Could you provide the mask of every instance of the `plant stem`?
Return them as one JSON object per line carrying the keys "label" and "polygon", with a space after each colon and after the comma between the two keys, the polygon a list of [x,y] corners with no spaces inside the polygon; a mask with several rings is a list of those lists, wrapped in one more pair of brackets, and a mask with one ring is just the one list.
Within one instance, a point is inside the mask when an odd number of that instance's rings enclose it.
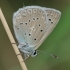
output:
{"label": "plant stem", "polygon": [[[18,49],[16,44],[12,44],[13,43],[15,43],[15,41],[9,27],[5,18],[2,12],[1,7],[0,10],[0,18],[4,27],[9,39],[15,52],[15,54],[16,54],[22,68],[22,70],[27,70],[27,68],[22,57],[19,50]],[[20,55],[18,55],[19,53]]]}

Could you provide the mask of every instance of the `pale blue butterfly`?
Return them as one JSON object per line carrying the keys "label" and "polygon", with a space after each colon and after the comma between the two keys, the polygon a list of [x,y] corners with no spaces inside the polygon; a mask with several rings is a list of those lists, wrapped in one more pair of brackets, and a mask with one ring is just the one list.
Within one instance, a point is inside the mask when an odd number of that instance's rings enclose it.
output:
{"label": "pale blue butterfly", "polygon": [[24,53],[25,59],[29,57],[30,54],[32,57],[33,57],[37,55],[37,53],[36,49],[41,45],[51,32],[54,28],[58,22],[60,18],[61,14],[61,12],[57,10],[51,8],[47,8],[38,6],[27,6],[22,8],[21,8],[16,12],[13,14],[13,26],[16,38],[17,38],[19,44],[18,47],[20,50],[21,51]]}

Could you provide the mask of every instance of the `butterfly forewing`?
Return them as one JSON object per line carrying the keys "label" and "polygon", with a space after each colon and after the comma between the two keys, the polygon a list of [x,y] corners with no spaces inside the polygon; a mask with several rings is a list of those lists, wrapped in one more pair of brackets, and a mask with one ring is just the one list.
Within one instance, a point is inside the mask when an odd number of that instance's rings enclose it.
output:
{"label": "butterfly forewing", "polygon": [[47,21],[47,19],[45,11],[40,8],[42,7],[37,8],[39,7],[29,7],[31,8],[25,7],[27,8],[23,8],[19,9],[15,14],[14,12],[13,18],[13,22],[14,24],[13,25],[16,37],[19,43],[24,43],[22,44],[27,43],[29,43],[27,44],[31,47],[35,47],[40,41],[44,35],[47,27],[46,25]]}

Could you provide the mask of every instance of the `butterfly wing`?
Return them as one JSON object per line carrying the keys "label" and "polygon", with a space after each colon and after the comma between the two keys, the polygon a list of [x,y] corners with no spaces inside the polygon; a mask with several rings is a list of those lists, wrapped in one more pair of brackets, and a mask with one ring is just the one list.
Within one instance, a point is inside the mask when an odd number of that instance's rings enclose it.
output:
{"label": "butterfly wing", "polygon": [[47,19],[45,15],[47,14],[45,12],[41,7],[37,6],[29,6],[22,8],[18,10],[18,11],[14,13],[13,18],[13,24],[15,35],[17,39],[20,44],[23,43],[21,44],[26,44],[27,43],[30,47],[34,47],[35,46],[39,43],[45,32],[44,30],[46,30],[46,21],[47,23],[46,19]]}
{"label": "butterfly wing", "polygon": [[46,38],[51,32],[56,25],[60,17],[60,13],[58,12],[57,11],[57,10],[46,8],[41,7],[37,6],[29,6],[22,8],[18,10],[18,11],[14,13],[13,18],[13,24],[15,35],[17,39],[20,44],[23,43],[21,44],[26,44],[27,43],[30,47],[34,47],[34,49],[37,49],[43,42]]}
{"label": "butterfly wing", "polygon": [[49,8],[43,8],[45,11],[47,15],[48,21],[49,22],[45,25],[49,27],[46,28],[46,31],[44,35],[37,46],[34,48],[37,49],[39,47],[48,36],[50,34],[57,24],[60,18],[61,14],[61,12],[57,10]]}
{"label": "butterfly wing", "polygon": [[[18,11],[13,14],[13,28],[14,28],[15,35],[17,39],[20,44],[27,44],[25,43],[26,41],[25,41],[25,34],[24,34],[26,30],[25,30],[25,25],[23,26],[23,18],[22,18],[22,14],[20,13],[20,10],[22,10],[22,9],[19,9]],[[24,12],[23,15],[25,17],[25,10],[23,11]],[[21,26],[22,25],[22,27]],[[23,28],[22,28],[23,27]]]}

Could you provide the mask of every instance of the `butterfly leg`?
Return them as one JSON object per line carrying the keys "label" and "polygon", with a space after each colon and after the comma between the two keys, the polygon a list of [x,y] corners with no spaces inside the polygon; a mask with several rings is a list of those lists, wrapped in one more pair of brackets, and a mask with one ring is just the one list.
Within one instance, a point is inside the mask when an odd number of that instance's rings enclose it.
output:
{"label": "butterfly leg", "polygon": [[25,56],[24,60],[25,60],[30,56],[28,54],[24,53],[24,58]]}

